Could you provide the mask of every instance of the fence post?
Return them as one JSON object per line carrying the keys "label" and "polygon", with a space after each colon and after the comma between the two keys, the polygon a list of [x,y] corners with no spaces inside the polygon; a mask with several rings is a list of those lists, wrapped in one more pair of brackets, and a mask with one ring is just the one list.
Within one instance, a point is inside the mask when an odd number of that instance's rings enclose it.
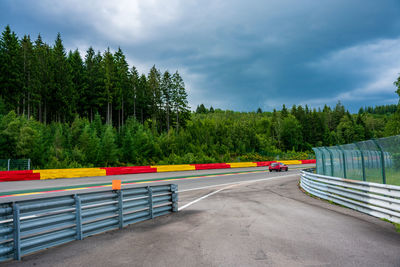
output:
{"label": "fence post", "polygon": [[333,159],[333,155],[331,150],[326,147],[324,147],[328,152],[330,156],[331,172],[331,176],[334,176],[334,170]]}
{"label": "fence post", "polygon": [[78,195],[75,194],[74,196],[75,204],[76,226],[76,238],[77,240],[81,240],[83,239],[82,228],[82,214],[81,201]]}
{"label": "fence post", "polygon": [[172,212],[177,212],[178,210],[178,193],[177,195],[178,186],[175,184],[171,184],[171,188],[172,196],[171,194],[172,206]]}
{"label": "fence post", "polygon": [[14,252],[14,259],[17,260],[21,260],[21,245],[20,226],[20,210],[19,205],[14,203],[13,206],[13,232]]}
{"label": "fence post", "polygon": [[347,178],[346,165],[346,159],[344,150],[342,149],[340,145],[337,145],[337,146],[342,153],[343,167],[343,172],[344,178]]}
{"label": "fence post", "polygon": [[383,184],[386,184],[386,180],[385,165],[384,152],[381,146],[377,141],[376,139],[372,139],[372,140],[377,147],[380,151],[381,155],[381,168],[382,174]]}
{"label": "fence post", "polygon": [[321,148],[315,148],[319,150],[322,156],[322,161],[321,159],[322,163],[322,167],[323,175],[326,175],[326,170],[325,161],[325,157],[324,153]]}
{"label": "fence post", "polygon": [[154,218],[153,211],[153,194],[152,189],[149,185],[147,188],[149,196],[148,195],[149,210],[150,214],[150,218],[152,219]]}
{"label": "fence post", "polygon": [[11,159],[8,159],[7,168],[8,171],[10,171],[10,163]]}
{"label": "fence post", "polygon": [[31,161],[32,160],[28,159],[28,170],[30,170]]}
{"label": "fence post", "polygon": [[118,209],[119,225],[119,229],[122,229],[124,227],[123,216],[123,194],[122,190],[118,190],[117,192],[118,196]]}
{"label": "fence post", "polygon": [[366,177],[365,166],[364,154],[360,147],[358,143],[354,143],[357,148],[360,152],[361,153],[361,157],[362,169],[363,181],[366,181]]}

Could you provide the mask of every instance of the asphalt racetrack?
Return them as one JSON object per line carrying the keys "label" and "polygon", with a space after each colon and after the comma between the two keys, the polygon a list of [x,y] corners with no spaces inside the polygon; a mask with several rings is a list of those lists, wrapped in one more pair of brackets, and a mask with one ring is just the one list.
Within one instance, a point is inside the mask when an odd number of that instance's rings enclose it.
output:
{"label": "asphalt racetrack", "polygon": [[[46,197],[57,196],[67,194],[92,192],[106,190],[110,190],[112,179],[121,180],[123,184],[123,188],[140,187],[151,185],[168,184],[172,183],[177,184],[180,191],[184,190],[237,182],[253,180],[294,173],[298,173],[300,169],[316,166],[313,164],[308,164],[304,165],[295,165],[289,166],[289,172],[268,172],[268,167],[244,168],[220,169],[191,171],[171,172],[136,174],[78,178],[70,178],[47,180],[19,181],[13,182],[4,182],[0,183],[0,203],[8,202],[27,199],[34,197]],[[62,191],[62,189],[68,189],[68,191]],[[72,190],[75,188],[80,190]]]}
{"label": "asphalt racetrack", "polygon": [[[214,170],[203,172],[160,173],[148,175],[140,175],[140,180],[146,179],[174,177],[175,181],[166,181],[127,185],[139,186],[163,183],[176,183],[179,187],[179,212],[128,226],[121,230],[115,230],[63,245],[24,257],[21,262],[12,261],[0,264],[6,266],[400,266],[400,234],[396,233],[393,225],[373,217],[308,196],[298,188],[299,170],[292,167],[289,172],[269,173],[256,168],[229,170]],[[28,182],[29,189],[50,188],[57,186],[66,186],[65,180],[77,185],[103,182],[98,178],[86,178],[82,179],[62,179],[38,184]],[[18,183],[10,183],[8,189],[2,188],[2,192],[28,190]],[[122,180],[131,181],[137,179],[129,175]],[[3,197],[2,199],[25,198],[26,196]],[[38,194],[40,197],[64,192]],[[225,174],[230,171],[239,173]],[[175,178],[184,176],[189,178]]]}

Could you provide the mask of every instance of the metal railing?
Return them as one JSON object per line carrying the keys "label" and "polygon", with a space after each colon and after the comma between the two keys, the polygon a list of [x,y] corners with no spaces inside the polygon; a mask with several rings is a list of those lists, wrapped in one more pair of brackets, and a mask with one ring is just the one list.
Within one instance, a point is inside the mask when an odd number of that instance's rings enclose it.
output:
{"label": "metal railing", "polygon": [[321,147],[313,148],[316,155],[317,169],[318,174],[371,182],[396,185],[400,185],[400,135],[364,141],[351,144],[340,145],[328,147]]}
{"label": "metal railing", "polygon": [[400,186],[387,185],[346,179],[312,173],[308,170],[303,170],[301,173],[301,177],[300,186],[307,192],[322,199],[328,200],[347,207],[376,217],[383,218],[396,223],[400,223]]}
{"label": "metal railing", "polygon": [[30,170],[31,168],[31,160],[29,159],[0,159],[0,171],[3,171],[8,170],[6,171],[15,170]]}
{"label": "metal railing", "polygon": [[76,240],[81,240],[86,237],[113,229],[120,228],[130,224],[146,220],[169,213],[178,211],[177,202],[177,184],[164,185],[105,191],[90,193],[86,193],[47,198],[27,200],[11,203],[0,204],[0,262],[11,259],[20,260],[22,256],[41,250]]}

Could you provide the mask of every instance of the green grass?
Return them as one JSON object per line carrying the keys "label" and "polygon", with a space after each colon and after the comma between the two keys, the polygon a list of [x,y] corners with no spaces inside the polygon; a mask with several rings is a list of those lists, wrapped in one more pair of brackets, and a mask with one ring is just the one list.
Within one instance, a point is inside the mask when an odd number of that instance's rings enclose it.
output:
{"label": "green grass", "polygon": [[381,218],[381,220],[382,220],[389,223],[393,224],[395,226],[396,232],[400,233],[400,224],[396,223],[384,218]]}
{"label": "green grass", "polygon": [[[380,169],[373,168],[369,168],[365,170],[366,172],[366,182],[378,183],[382,184],[383,183],[382,174],[382,170]],[[398,171],[392,168],[388,168],[385,170],[386,178],[386,184],[391,185],[396,185],[400,186],[400,171]],[[362,181],[363,179],[362,174],[362,170],[360,169],[346,169],[347,179],[358,180]],[[333,176],[339,177],[343,177],[343,173],[335,172]]]}

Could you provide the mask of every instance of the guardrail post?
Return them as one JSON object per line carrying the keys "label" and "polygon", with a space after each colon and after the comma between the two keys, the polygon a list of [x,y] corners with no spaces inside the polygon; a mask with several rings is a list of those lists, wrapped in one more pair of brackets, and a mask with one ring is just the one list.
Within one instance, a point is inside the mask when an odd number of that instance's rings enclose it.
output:
{"label": "guardrail post", "polygon": [[334,169],[333,158],[333,154],[331,150],[330,150],[326,147],[324,147],[328,152],[330,156],[331,173],[331,176],[334,176]]}
{"label": "guardrail post", "polygon": [[346,165],[346,159],[344,150],[340,147],[342,146],[337,145],[339,146],[337,146],[342,153],[343,168],[343,172],[344,178],[347,178]]}
{"label": "guardrail post", "polygon": [[364,154],[358,143],[354,143],[358,150],[360,151],[361,155],[362,171],[363,177],[363,181],[366,181],[366,177],[365,166]]}
{"label": "guardrail post", "polygon": [[20,226],[20,210],[19,205],[14,203],[13,206],[13,229],[14,255],[14,259],[17,260],[21,260],[21,245]]}
{"label": "guardrail post", "polygon": [[123,216],[123,192],[122,190],[118,190],[117,192],[118,196],[118,207],[119,229],[122,229],[124,227]]}
{"label": "guardrail post", "polygon": [[178,193],[177,195],[178,186],[175,184],[171,184],[171,190],[172,194],[171,198],[172,202],[172,212],[177,212],[178,210]]}
{"label": "guardrail post", "polygon": [[383,184],[386,184],[386,178],[385,167],[385,163],[384,152],[381,146],[377,141],[376,139],[372,139],[372,140],[377,147],[380,151],[381,155],[381,168],[382,174]]}
{"label": "guardrail post", "polygon": [[76,238],[77,240],[81,240],[83,239],[82,228],[82,212],[81,201],[78,195],[74,195],[75,205],[76,224]]}
{"label": "guardrail post", "polygon": [[147,188],[147,191],[149,195],[148,199],[149,203],[149,207],[150,217],[152,219],[154,218],[153,211],[153,187],[152,189],[149,185]]}

